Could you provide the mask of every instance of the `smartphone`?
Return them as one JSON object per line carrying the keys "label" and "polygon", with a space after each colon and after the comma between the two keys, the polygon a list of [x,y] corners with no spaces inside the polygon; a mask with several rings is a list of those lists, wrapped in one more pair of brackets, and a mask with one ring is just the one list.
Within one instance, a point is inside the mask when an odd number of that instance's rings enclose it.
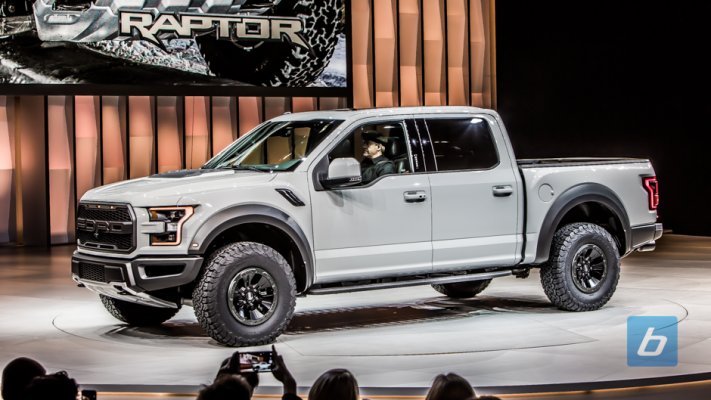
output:
{"label": "smartphone", "polygon": [[263,351],[259,352],[240,353],[240,372],[271,372],[273,365],[273,355],[272,351]]}
{"label": "smartphone", "polygon": [[82,400],[97,400],[97,391],[95,390],[82,390],[81,392]]}

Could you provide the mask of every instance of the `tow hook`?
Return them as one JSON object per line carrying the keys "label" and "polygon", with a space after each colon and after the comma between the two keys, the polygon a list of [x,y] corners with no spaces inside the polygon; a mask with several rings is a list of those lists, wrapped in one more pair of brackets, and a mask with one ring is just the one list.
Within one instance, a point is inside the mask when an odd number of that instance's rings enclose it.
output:
{"label": "tow hook", "polygon": [[530,267],[527,267],[523,268],[517,268],[512,270],[513,275],[517,278],[519,278],[524,279],[529,277],[530,273]]}

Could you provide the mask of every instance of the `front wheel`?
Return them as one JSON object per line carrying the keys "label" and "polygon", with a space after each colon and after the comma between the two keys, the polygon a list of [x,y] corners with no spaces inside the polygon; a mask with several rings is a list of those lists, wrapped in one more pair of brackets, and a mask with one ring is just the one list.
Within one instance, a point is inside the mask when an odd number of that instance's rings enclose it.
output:
{"label": "front wheel", "polygon": [[292,317],[295,308],[296,286],[295,279],[291,268],[284,258],[275,250],[263,244],[251,242],[239,242],[230,244],[218,250],[209,260],[202,276],[193,292],[193,305],[198,322],[212,338],[223,344],[233,346],[247,346],[265,344],[273,341],[285,329]]}
{"label": "front wheel", "polygon": [[620,275],[620,257],[614,241],[610,233],[600,226],[590,223],[573,223],[560,228],[554,235],[550,258],[541,268],[541,280],[545,293],[554,305],[561,309],[569,311],[586,311],[597,310],[607,303],[615,291]]}

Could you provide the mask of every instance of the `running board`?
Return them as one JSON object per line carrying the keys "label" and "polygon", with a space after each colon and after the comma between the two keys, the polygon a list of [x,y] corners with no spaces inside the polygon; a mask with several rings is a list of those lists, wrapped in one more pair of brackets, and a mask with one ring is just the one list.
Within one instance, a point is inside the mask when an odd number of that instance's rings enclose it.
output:
{"label": "running board", "polygon": [[477,281],[512,275],[512,270],[487,272],[463,275],[454,275],[435,277],[429,277],[418,279],[410,279],[397,281],[361,284],[346,286],[339,286],[310,289],[306,294],[313,295],[321,295],[364,291],[369,290],[385,289],[414,286],[432,284],[445,284],[461,282]]}

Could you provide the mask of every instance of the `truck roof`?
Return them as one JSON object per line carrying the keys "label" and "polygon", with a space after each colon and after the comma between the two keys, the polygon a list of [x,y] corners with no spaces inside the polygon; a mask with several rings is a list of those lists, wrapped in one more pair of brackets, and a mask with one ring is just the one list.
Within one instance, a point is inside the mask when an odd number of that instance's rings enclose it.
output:
{"label": "truck roof", "polygon": [[400,115],[444,113],[482,113],[496,115],[494,110],[474,107],[460,106],[419,106],[417,107],[404,107],[382,108],[360,109],[346,109],[330,110],[314,111],[284,114],[274,119],[277,120],[304,120],[320,118],[347,119],[359,119],[374,116],[383,116]]}

